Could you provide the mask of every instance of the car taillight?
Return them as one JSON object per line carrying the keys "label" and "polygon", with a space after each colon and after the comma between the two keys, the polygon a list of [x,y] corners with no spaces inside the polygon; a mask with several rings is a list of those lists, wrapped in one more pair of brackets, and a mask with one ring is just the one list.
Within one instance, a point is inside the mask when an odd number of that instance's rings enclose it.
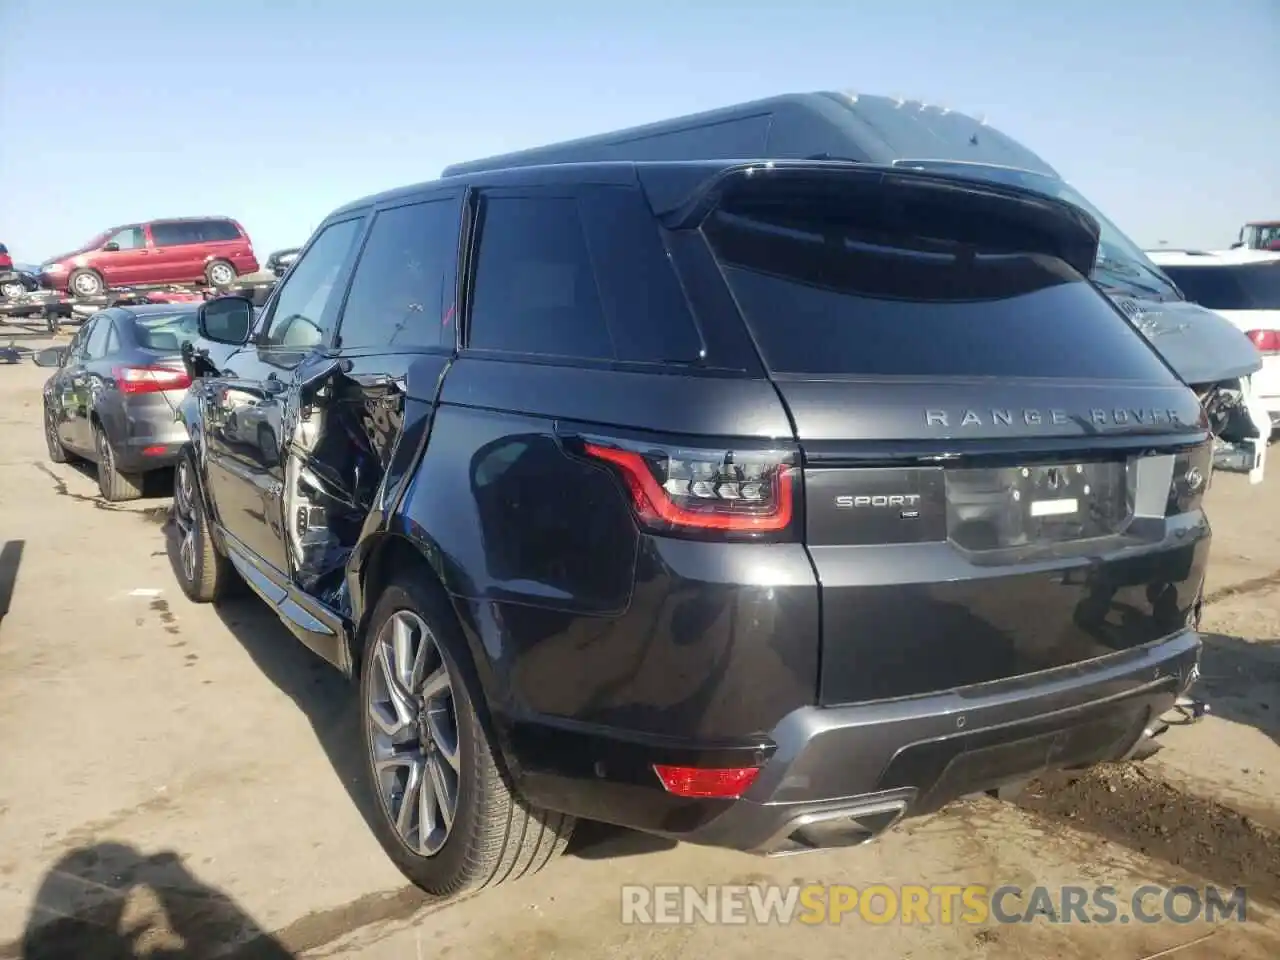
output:
{"label": "car taillight", "polygon": [[758,767],[736,768],[701,768],[665,765],[655,765],[654,770],[663,787],[667,792],[679,797],[736,799],[753,784],[760,771]]}
{"label": "car taillight", "polygon": [[741,535],[750,538],[778,539],[790,532],[795,511],[797,477],[794,454],[786,450],[714,449],[659,446],[639,442],[583,438],[580,451],[590,458],[609,465],[625,485],[636,518],[642,526],[659,533],[692,533]]}
{"label": "car taillight", "polygon": [[1259,329],[1249,331],[1247,335],[1261,353],[1265,355],[1273,355],[1280,354],[1280,330],[1270,329]]}
{"label": "car taillight", "polygon": [[128,394],[137,394],[190,388],[191,378],[185,371],[166,367],[150,367],[131,366],[118,368],[113,372],[120,392]]}

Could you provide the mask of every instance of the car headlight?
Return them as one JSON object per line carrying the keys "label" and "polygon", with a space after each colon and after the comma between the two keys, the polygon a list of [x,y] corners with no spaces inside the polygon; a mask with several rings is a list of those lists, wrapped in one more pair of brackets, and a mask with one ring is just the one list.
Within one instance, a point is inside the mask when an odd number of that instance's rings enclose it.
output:
{"label": "car headlight", "polygon": [[57,273],[66,270],[63,264],[54,262],[40,266],[40,272],[45,273]]}

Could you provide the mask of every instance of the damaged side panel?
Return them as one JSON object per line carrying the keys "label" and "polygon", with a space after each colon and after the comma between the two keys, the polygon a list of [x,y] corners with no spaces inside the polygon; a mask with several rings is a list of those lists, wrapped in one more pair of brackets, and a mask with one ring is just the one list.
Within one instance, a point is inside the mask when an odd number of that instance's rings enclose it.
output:
{"label": "damaged side panel", "polygon": [[282,503],[283,531],[290,570],[297,587],[349,623],[360,618],[362,597],[357,594],[354,610],[348,580],[358,591],[360,558],[353,553],[375,543],[395,507],[405,476],[420,454],[430,427],[433,402],[449,358],[442,354],[404,354],[331,359],[294,382],[284,423]]}

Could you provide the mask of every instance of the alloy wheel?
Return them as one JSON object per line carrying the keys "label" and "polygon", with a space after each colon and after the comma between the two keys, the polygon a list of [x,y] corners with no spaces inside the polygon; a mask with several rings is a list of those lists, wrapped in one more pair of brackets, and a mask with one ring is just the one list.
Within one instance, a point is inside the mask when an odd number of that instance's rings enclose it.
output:
{"label": "alloy wheel", "polygon": [[450,835],[457,813],[461,763],[457,718],[450,672],[437,639],[420,616],[407,609],[393,613],[375,638],[365,705],[375,784],[385,812],[405,846],[422,857],[438,853]]}
{"label": "alloy wheel", "polygon": [[184,577],[189,582],[194,582],[196,573],[196,538],[195,505],[193,479],[189,465],[185,459],[179,462],[176,472],[174,488],[174,517],[180,536],[180,547],[179,556]]}
{"label": "alloy wheel", "polygon": [[97,278],[90,274],[79,274],[74,281],[75,292],[82,296],[93,296],[100,292],[101,283]]}
{"label": "alloy wheel", "polygon": [[20,282],[15,281],[11,282],[7,282],[0,286],[0,296],[9,299],[16,299],[21,296],[26,292],[26,287]]}
{"label": "alloy wheel", "polygon": [[233,270],[225,264],[218,263],[211,266],[209,272],[209,278],[214,285],[221,286],[231,283],[235,277]]}

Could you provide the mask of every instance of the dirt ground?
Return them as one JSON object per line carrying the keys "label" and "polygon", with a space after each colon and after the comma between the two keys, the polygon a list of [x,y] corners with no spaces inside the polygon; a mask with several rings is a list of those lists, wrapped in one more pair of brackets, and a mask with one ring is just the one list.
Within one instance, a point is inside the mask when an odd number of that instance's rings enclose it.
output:
{"label": "dirt ground", "polygon": [[[1212,711],[1202,722],[1171,727],[1158,753],[1143,764],[1036,782],[1016,802],[964,801],[859,849],[772,860],[660,842],[600,827],[583,828],[568,854],[538,877],[450,905],[431,904],[392,869],[366,826],[351,700],[342,680],[294,641],[254,598],[238,599],[216,609],[188,604],[175,583],[166,546],[167,491],[118,508],[101,503],[87,471],[47,463],[40,427],[40,386],[47,373],[26,361],[0,370],[0,957],[314,957],[620,958],[717,955],[799,957],[957,957],[1274,958],[1280,954],[1280,462],[1264,486],[1219,473],[1209,496],[1215,535],[1201,685]],[[622,884],[869,884],[1113,885],[1125,896],[1143,884],[1247,886],[1250,922],[1068,923],[871,923],[851,917],[841,924],[631,925],[622,923]]]}

